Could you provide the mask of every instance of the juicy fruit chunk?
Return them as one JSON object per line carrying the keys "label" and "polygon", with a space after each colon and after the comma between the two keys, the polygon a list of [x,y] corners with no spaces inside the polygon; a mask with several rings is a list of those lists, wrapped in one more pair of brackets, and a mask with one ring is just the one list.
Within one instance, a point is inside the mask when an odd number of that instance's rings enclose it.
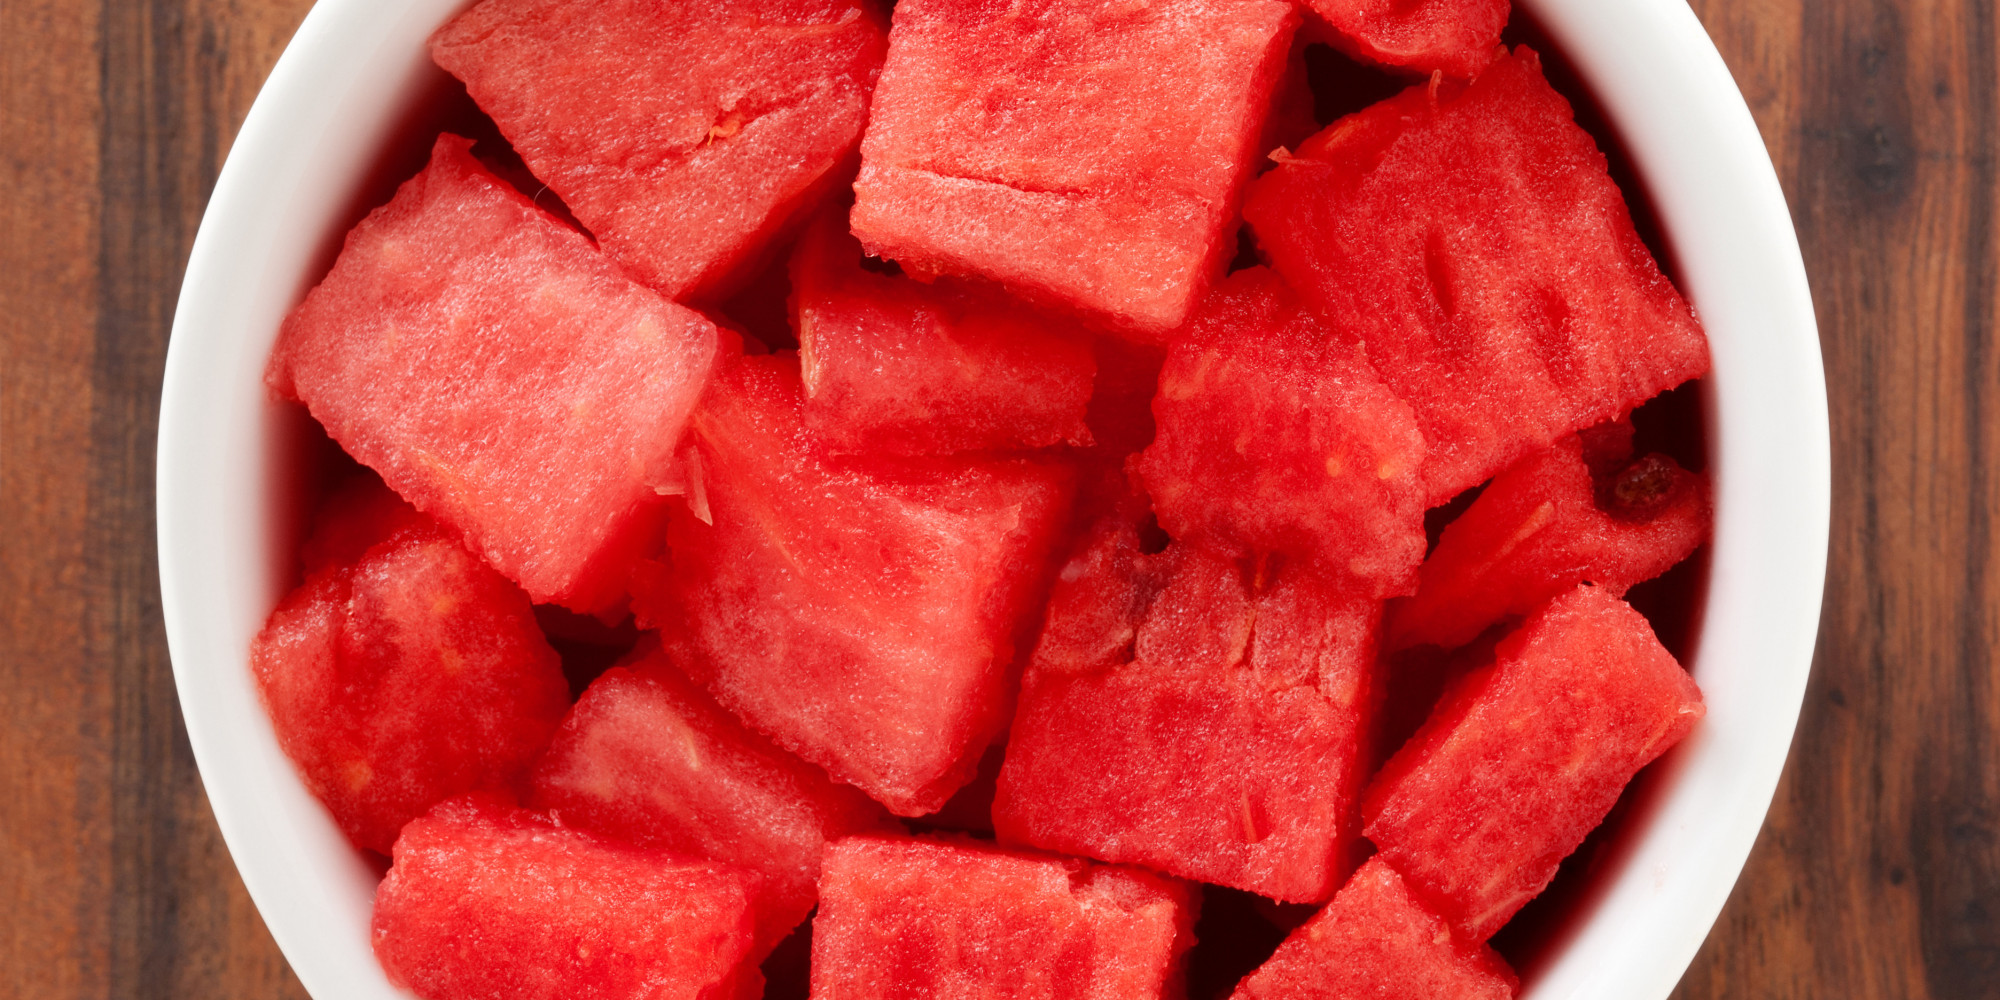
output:
{"label": "juicy fruit chunk", "polygon": [[840,461],[821,453],[801,423],[801,389],[796,361],[784,356],[744,357],[719,374],[692,423],[711,523],[677,517],[669,530],[673,567],[658,587],[633,601],[642,622],[659,624],[680,663],[725,705],[781,745],[907,817],[932,812],[972,776],[980,754],[1003,726],[1013,685],[1014,635],[1039,588],[1042,570],[1064,518],[1072,478],[1065,468],[1032,462],[966,458],[922,462]]}
{"label": "juicy fruit chunk", "polygon": [[350,566],[359,561],[368,549],[403,529],[438,525],[386,487],[376,475],[364,469],[351,474],[315,511],[311,533],[299,550],[303,575],[309,577],[327,567]]}
{"label": "juicy fruit chunk", "polygon": [[848,234],[844,213],[824,215],[810,228],[792,258],[793,307],[806,397],[804,413],[807,426],[834,450],[889,455],[931,455],[980,450],[1012,450],[1091,442],[1084,420],[1096,370],[1088,335],[1071,322],[1037,314],[1003,297],[864,270],[860,245]]}
{"label": "juicy fruit chunk", "polygon": [[1361,346],[1342,340],[1298,303],[1276,275],[1263,267],[1231,274],[1171,345],[1153,405],[1159,433],[1137,462],[1137,474],[1152,495],[1161,526],[1172,536],[1241,553],[1277,551],[1307,555],[1330,574],[1353,579],[1378,596],[1410,591],[1424,553],[1422,466],[1426,446],[1410,407],[1383,385]]}
{"label": "juicy fruit chunk", "polygon": [[1334,30],[1331,39],[1334,45],[1359,59],[1427,74],[1436,71],[1462,80],[1474,77],[1495,58],[1510,11],[1509,0],[1306,0],[1306,6]]}
{"label": "juicy fruit chunk", "polygon": [[863,836],[836,843],[827,852],[820,913],[815,919],[811,996],[818,1000],[919,997],[952,1000],[1004,997],[1019,1000],[1157,1000],[1178,994],[1180,956],[1191,943],[1195,898],[1187,888],[1144,872],[1055,857],[1003,850],[969,841],[938,841]]}
{"label": "juicy fruit chunk", "polygon": [[555,190],[606,251],[663,294],[676,299],[712,297],[748,274],[774,236],[839,184],[867,121],[869,96],[886,44],[882,25],[867,0],[707,0],[697,3],[618,0],[485,0],[442,28],[430,43],[434,60],[461,80],[538,177]]}
{"label": "juicy fruit chunk", "polygon": [[605,841],[583,832],[559,828],[531,813],[477,797],[449,801],[409,825],[395,845],[393,866],[377,891],[372,926],[375,953],[392,979],[428,1000],[622,998],[717,1000],[756,995],[763,982],[753,960],[751,904],[758,890],[757,876],[728,866]]}
{"label": "juicy fruit chunk", "polygon": [[687,679],[657,648],[627,667],[616,667],[597,678],[572,710],[535,771],[533,802],[564,823],[631,842],[722,861],[763,874],[771,891],[759,920],[763,942],[774,943],[806,917],[816,900],[821,851],[827,842],[883,822],[881,808],[854,789],[832,783],[825,774],[751,732]]}
{"label": "juicy fruit chunk", "polygon": [[[324,565],[281,602],[251,646],[252,667],[282,747],[353,843],[387,854],[403,825],[443,799],[473,790],[510,790],[550,738],[568,705],[568,689],[557,655],[542,638],[527,597],[427,518],[405,507],[398,527],[347,562]],[[318,542],[339,533],[390,508],[386,490],[371,483],[372,490],[337,493]]]}
{"label": "juicy fruit chunk", "polygon": [[1006,5],[977,0],[903,0],[894,11],[889,51],[864,141],[852,227],[866,247],[914,272],[985,276],[1031,298],[1092,313],[1142,334],[1160,335],[1179,325],[1235,247],[1233,223],[1238,191],[1265,150],[1258,148],[1264,120],[1298,20],[1290,5],[1274,0],[1164,0],[1142,5],[1108,0],[1034,0]]}
{"label": "juicy fruit chunk", "polygon": [[1381,602],[1339,591],[1295,567],[1264,580],[1247,579],[1239,564],[1185,544],[1148,556],[1130,525],[1107,522],[1064,569],[1052,596],[1043,636],[1023,686],[992,813],[1001,840],[1151,868],[1300,903],[1324,900],[1339,883],[1356,830],[1355,809],[1369,755],[1365,737]]}
{"label": "juicy fruit chunk", "polygon": [[1665,455],[1616,455],[1594,471],[1586,460],[1584,442],[1573,436],[1501,473],[1444,532],[1437,547],[1422,567],[1417,594],[1392,609],[1391,644],[1399,648],[1424,643],[1448,647],[1462,645],[1507,615],[1525,615],[1548,600],[1587,580],[1615,596],[1679,563],[1707,538],[1710,520],[1706,479],[1682,469]]}
{"label": "juicy fruit chunk", "polygon": [[1552,880],[1559,864],[1606,815],[1635,773],[1685,736],[1705,712],[1696,684],[1658,642],[1644,617],[1600,588],[1584,585],[1550,602],[1496,648],[1494,665],[1468,677],[1445,697],[1422,728],[1377,775],[1363,802],[1364,831],[1386,860],[1463,933],[1483,941]]}
{"label": "juicy fruit chunk", "polygon": [[274,387],[301,400],[348,453],[375,470],[396,492],[463,535],[469,544],[536,598],[594,614],[623,600],[625,539],[648,530],[660,506],[651,484],[668,461],[713,362],[717,334],[711,322],[633,282],[584,237],[559,223],[478,165],[465,138],[439,138],[430,165],[354,229],[329,275],[285,321],[268,377]]}
{"label": "juicy fruit chunk", "polygon": [[1580,428],[1623,416],[1639,403],[1707,370],[1707,343],[1692,314],[1641,243],[1601,153],[1573,120],[1569,104],[1543,80],[1537,55],[1522,47],[1486,69],[1470,84],[1422,85],[1333,124],[1252,186],[1244,212],[1275,266],[1337,328],[1359,336],[1386,384],[1411,405],[1429,448],[1424,474],[1429,501],[1435,505]]}
{"label": "juicy fruit chunk", "polygon": [[1291,934],[1267,962],[1238,986],[1233,1000],[1510,1000],[1519,982],[1503,960],[1485,945],[1462,938],[1410,891],[1398,874],[1378,857],[1363,865],[1324,909]]}

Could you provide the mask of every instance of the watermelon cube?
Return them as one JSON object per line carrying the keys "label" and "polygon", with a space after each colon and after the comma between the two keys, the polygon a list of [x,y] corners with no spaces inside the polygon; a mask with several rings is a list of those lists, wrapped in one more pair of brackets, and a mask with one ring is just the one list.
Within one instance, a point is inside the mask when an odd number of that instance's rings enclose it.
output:
{"label": "watermelon cube", "polygon": [[1158,430],[1151,409],[1165,355],[1160,347],[1107,336],[1096,338],[1093,349],[1096,378],[1085,418],[1098,456],[1123,462],[1124,457],[1149,445]]}
{"label": "watermelon cube", "polygon": [[804,427],[798,361],[789,355],[745,356],[721,371],[692,422],[709,518],[675,518],[669,529],[672,569],[634,595],[634,608],[643,624],[660,626],[679,664],[752,727],[906,817],[933,812],[973,776],[981,753],[1004,726],[1015,682],[1015,637],[1043,586],[1044,566],[1065,520],[1072,476],[1062,465],[971,456],[912,461],[827,456]]}
{"label": "watermelon cube", "polygon": [[1360,337],[1385,383],[1412,406],[1428,446],[1423,477],[1433,506],[1579,429],[1620,417],[1651,396],[1702,374],[1708,365],[1707,343],[1693,315],[1640,240],[1602,154],[1573,120],[1569,104],[1544,81],[1537,54],[1524,47],[1494,62],[1471,83],[1424,84],[1334,123],[1253,185],[1243,211],[1277,270],[1339,329]]}
{"label": "watermelon cube", "polygon": [[314,515],[311,532],[299,552],[303,574],[309,578],[323,568],[354,565],[373,546],[405,528],[439,525],[388,489],[373,472],[364,468],[355,470],[320,505]]}
{"label": "watermelon cube", "polygon": [[827,842],[884,822],[880,807],[853,788],[834,784],[822,771],[782,751],[748,729],[691,683],[657,646],[598,678],[573,708],[534,772],[532,803],[563,823],[629,842],[722,861],[762,874],[771,890],[759,916],[760,940],[773,945],[805,918],[816,901],[821,852]]}
{"label": "watermelon cube", "polygon": [[1307,556],[1326,574],[1352,580],[1376,596],[1410,592],[1424,553],[1422,465],[1426,446],[1410,407],[1383,385],[1362,347],[1342,338],[1302,306],[1273,271],[1259,266],[1235,273],[1219,285],[1171,346],[1153,405],[1159,433],[1135,465],[1140,480],[1153,497],[1160,524],[1171,536],[1243,555],[1271,550]]}
{"label": "watermelon cube", "polygon": [[[252,668],[281,746],[345,834],[359,846],[387,854],[403,825],[444,799],[474,790],[511,791],[524,776],[568,708],[569,692],[558,656],[541,635],[527,596],[434,522],[396,500],[371,479],[334,495],[307,550],[328,553],[365,545],[350,561],[324,563],[278,605],[251,647]],[[383,533],[364,544],[364,522]]]}
{"label": "watermelon cube", "polygon": [[1090,337],[1072,321],[1036,314],[1002,296],[865,270],[861,247],[847,231],[845,212],[822,215],[810,228],[792,257],[793,306],[805,392],[805,425],[835,451],[889,455],[929,455],[980,450],[1014,450],[1090,442],[1085,416],[1095,373]]}
{"label": "watermelon cube", "polygon": [[1377,857],[1362,866],[1324,909],[1286,938],[1272,957],[1236,988],[1235,1000],[1511,1000],[1519,982],[1507,964],[1485,944],[1465,939],[1413,894],[1394,869]]}
{"label": "watermelon cube", "polygon": [[377,890],[372,925],[374,951],[392,980],[428,1000],[573,1000],[577,998],[657,998],[661,1000],[732,1000],[760,995],[763,980],[754,962],[752,905],[760,889],[758,876],[734,867],[604,840],[497,801],[476,796],[448,801],[409,825],[395,845],[394,864]]}
{"label": "watermelon cube", "polygon": [[430,43],[434,61],[460,79],[537,176],[554,190],[605,250],[648,284],[674,300],[714,300],[749,279],[778,237],[851,176],[853,155],[868,117],[869,96],[886,47],[884,28],[870,0],[705,0],[696,4],[638,0],[484,0],[441,28]]}
{"label": "watermelon cube", "polygon": [[1000,849],[974,841],[859,836],[832,845],[827,852],[820,910],[814,921],[811,996],[817,1000],[861,1000],[922,997],[928,1000],[1158,1000],[1179,995],[1181,956],[1190,945],[1197,898],[1190,888],[1145,872],[1070,859]]}
{"label": "watermelon cube", "polygon": [[1142,5],[1113,0],[1027,0],[1009,5],[975,0],[904,0],[895,7],[889,49],[863,143],[852,228],[872,254],[895,259],[916,275],[956,274],[986,277],[1030,298],[1081,311],[1141,335],[1162,336],[1178,326],[1234,251],[1237,195],[1265,151],[1258,142],[1298,19],[1290,4],[1273,0],[1162,0]]}
{"label": "watermelon cube", "polygon": [[1572,436],[1504,471],[1485,488],[1466,512],[1447,526],[1437,547],[1422,566],[1417,594],[1393,607],[1390,630],[1393,647],[1401,648],[1425,643],[1448,647],[1465,644],[1505,616],[1521,616],[1586,580],[1615,596],[1622,596],[1630,586],[1661,574],[1693,552],[1708,536],[1710,517],[1706,478],[1684,470],[1669,457],[1655,453],[1632,458],[1629,449],[1592,469],[1582,439]]}
{"label": "watermelon cube", "polygon": [[467,139],[445,134],[438,140],[429,166],[353,230],[332,270],[285,321],[268,375],[274,389],[303,401],[345,451],[377,471],[395,491],[454,530],[534,598],[590,613],[613,611],[623,599],[632,538],[652,531],[663,509],[654,489],[711,369],[718,339],[713,323],[632,281],[584,237],[555,220],[475,162]]}
{"label": "watermelon cube", "polygon": [[1463,934],[1484,941],[1552,880],[1560,863],[1606,815],[1635,773],[1685,736],[1705,712],[1700,693],[1690,677],[1658,642],[1645,618],[1605,590],[1585,584],[1549,602],[1496,647],[1494,664],[1459,681],[1416,734],[1377,775],[1363,799],[1364,831],[1386,861]]}
{"label": "watermelon cube", "polygon": [[1435,71],[1460,80],[1476,77],[1502,50],[1500,37],[1511,11],[1507,0],[1306,0],[1306,7],[1331,29],[1328,37],[1335,47],[1360,60],[1428,75]]}
{"label": "watermelon cube", "polygon": [[1155,869],[1293,902],[1324,901],[1344,874],[1357,829],[1355,809],[1368,764],[1367,717],[1372,704],[1374,654],[1382,602],[1329,585],[1300,565],[1251,568],[1185,543],[1149,556],[1130,524],[1106,521],[1058,577],[1041,641],[1025,679],[992,812],[1000,840]]}

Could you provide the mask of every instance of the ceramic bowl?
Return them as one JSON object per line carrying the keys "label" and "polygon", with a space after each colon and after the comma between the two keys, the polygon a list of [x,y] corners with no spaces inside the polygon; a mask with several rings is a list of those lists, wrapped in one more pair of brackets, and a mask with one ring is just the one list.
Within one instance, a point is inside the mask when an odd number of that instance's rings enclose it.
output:
{"label": "ceramic bowl", "polygon": [[[1544,926],[1524,968],[1524,997],[1656,1000],[1669,994],[1719,913],[1759,830],[1788,751],[1811,659],[1822,592],[1830,489],[1827,406],[1811,301],[1787,206],[1755,124],[1725,65],[1683,0],[1520,0],[1600,109],[1658,222],[1658,242],[1709,333],[1715,366],[1700,392],[1716,512],[1713,549],[1685,659],[1707,696],[1708,717],[1689,739],[1645,774],[1583,881]],[[158,446],[158,535],[165,621],[186,727],[216,818],[250,894],[302,983],[319,1000],[399,997],[371,955],[367,923],[378,871],[348,845],[280,752],[247,668],[247,646],[282,593],[308,487],[302,417],[268,398],[261,377],[280,321],[328,264],[346,227],[420,166],[451,84],[426,59],[424,39],[465,0],[320,0],[276,66],[239,134],[214,191],[187,270],[167,360]]]}

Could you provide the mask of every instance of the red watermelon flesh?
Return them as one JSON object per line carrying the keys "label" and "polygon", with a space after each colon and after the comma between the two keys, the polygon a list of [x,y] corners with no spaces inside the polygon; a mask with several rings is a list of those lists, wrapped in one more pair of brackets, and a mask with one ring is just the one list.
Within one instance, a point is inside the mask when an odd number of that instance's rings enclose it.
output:
{"label": "red watermelon flesh", "polygon": [[312,532],[300,549],[303,574],[309,577],[321,569],[351,565],[359,561],[368,549],[402,529],[436,524],[386,487],[377,475],[365,468],[356,471],[322,502],[314,517]]}
{"label": "red watermelon flesh", "polygon": [[1291,934],[1267,962],[1241,983],[1233,994],[1234,1000],[1511,1000],[1519,982],[1506,963],[1485,944],[1464,939],[1410,891],[1396,871],[1378,858],[1363,865],[1324,909]]}
{"label": "red watermelon flesh", "polygon": [[435,61],[460,79],[539,178],[555,190],[606,251],[663,294],[678,300],[712,299],[748,278],[780,233],[851,176],[853,154],[867,120],[869,96],[887,44],[879,16],[868,0],[707,0],[697,3],[619,0],[485,0],[439,30],[430,44]]}
{"label": "red watermelon flesh", "polygon": [[1372,706],[1374,651],[1382,603],[1329,586],[1297,564],[1271,575],[1185,544],[1148,556],[1129,524],[1104,523],[1059,578],[1011,732],[992,814],[1001,840],[1146,867],[1295,902],[1324,901],[1339,883],[1356,830],[1354,809],[1368,762],[1367,719]]}
{"label": "red watermelon flesh", "polygon": [[372,468],[402,497],[464,535],[470,545],[535,598],[589,613],[610,611],[623,599],[629,539],[648,533],[661,510],[654,490],[713,363],[717,335],[713,323],[631,281],[581,235],[561,224],[476,164],[463,137],[440,136],[430,165],[352,231],[330,274],[285,321],[268,378],[274,387],[303,401],[345,451]]}
{"label": "red watermelon flesh", "polygon": [[1552,880],[1560,863],[1605,816],[1635,773],[1685,736],[1705,712],[1694,681],[1659,644],[1645,618],[1605,590],[1585,584],[1551,601],[1497,647],[1493,666],[1470,675],[1447,694],[1423,727],[1376,776],[1363,802],[1364,830],[1385,859],[1465,935],[1484,941]]}
{"label": "red watermelon flesh", "polygon": [[793,307],[805,390],[805,424],[834,451],[888,455],[934,455],[981,450],[1020,450],[1091,441],[1084,419],[1096,372],[1089,336],[1073,322],[1028,311],[1006,297],[864,270],[861,247],[847,231],[845,213],[821,215],[792,256]]}
{"label": "red watermelon flesh", "polygon": [[1266,159],[1254,165],[1258,171],[1272,166],[1267,155],[1280,148],[1290,151],[1322,128],[1316,116],[1316,100],[1308,71],[1305,52],[1309,42],[1305,32],[1294,36],[1284,72],[1274,91],[1271,107],[1259,146]]}
{"label": "red watermelon flesh", "polygon": [[392,980],[428,1000],[602,1000],[643,997],[661,1000],[733,1000],[759,996],[763,983],[754,961],[752,905],[760,889],[757,875],[726,865],[608,841],[490,799],[471,797],[449,801],[409,825],[395,845],[393,866],[377,890],[372,926],[374,951]]}
{"label": "red watermelon flesh", "polygon": [[1145,872],[1072,859],[999,849],[969,840],[936,840],[861,836],[842,841],[829,848],[822,880],[822,904],[814,925],[811,996],[817,1000],[987,1000],[1159,1000],[1180,994],[1180,958],[1190,945],[1197,898],[1190,888]]}
{"label": "red watermelon flesh", "polygon": [[[569,694],[558,656],[543,638],[526,595],[435,524],[411,511],[409,522],[349,563],[323,566],[281,602],[252,646],[252,666],[281,746],[354,844],[387,854],[404,824],[445,798],[474,790],[508,791],[516,787],[568,708]],[[338,508],[323,521],[339,521]]]}
{"label": "red watermelon flesh", "polygon": [[771,355],[744,357],[720,373],[693,421],[712,524],[677,517],[668,533],[673,566],[655,591],[634,597],[641,623],[659,624],[680,663],[729,708],[776,742],[908,817],[933,812],[972,777],[981,753],[1005,724],[1014,685],[1014,636],[1038,594],[1050,550],[1063,527],[1073,475],[1057,464],[975,457],[902,461],[833,458],[819,449],[801,422],[802,396],[796,358]]}
{"label": "red watermelon flesh", "polygon": [[1500,37],[1510,14],[1509,0],[1306,0],[1306,7],[1332,29],[1330,39],[1336,47],[1361,60],[1429,75],[1433,71],[1458,79],[1473,79],[1502,52]]}
{"label": "red watermelon flesh", "polygon": [[903,0],[894,11],[889,51],[864,141],[852,227],[872,253],[897,260],[913,273],[988,277],[1030,298],[1083,311],[1141,335],[1160,336],[1178,326],[1234,250],[1237,195],[1264,152],[1258,140],[1299,19],[1289,4],[1272,0],[1159,0],[1148,5],[1106,0],[1027,0],[1009,5],[977,0]]}
{"label": "red watermelon flesh", "polygon": [[759,915],[760,941],[773,945],[805,918],[816,901],[821,852],[827,842],[886,821],[879,807],[853,788],[832,783],[822,771],[781,750],[748,729],[689,681],[657,648],[628,666],[615,667],[595,681],[570,713],[535,770],[533,804],[570,825],[642,845],[718,860],[762,874],[771,889]]}
{"label": "red watermelon flesh", "polygon": [[1433,506],[1583,427],[1623,416],[1637,404],[1708,369],[1708,352],[1702,330],[1637,235],[1600,151],[1572,119],[1570,105],[1543,80],[1537,55],[1524,47],[1494,63],[1469,84],[1421,85],[1331,125],[1253,185],[1244,212],[1277,269],[1338,328],[1358,335],[1387,385],[1412,406],[1429,448],[1424,475]]}
{"label": "red watermelon flesh", "polygon": [[1417,594],[1392,609],[1390,632],[1394,648],[1427,643],[1447,647],[1461,646],[1507,615],[1524,616],[1544,602],[1586,580],[1619,597],[1632,585],[1655,577],[1687,557],[1709,535],[1710,517],[1706,480],[1663,455],[1619,456],[1594,476],[1581,439],[1571,437],[1499,474],[1446,530],[1422,568]]}
{"label": "red watermelon flesh", "polygon": [[1259,267],[1236,272],[1218,286],[1170,347],[1153,408],[1159,431],[1135,467],[1168,534],[1237,553],[1276,551],[1306,555],[1330,575],[1351,578],[1376,596],[1410,592],[1425,550],[1422,469],[1426,446],[1410,407],[1383,385],[1363,350],[1308,312],[1272,271]]}

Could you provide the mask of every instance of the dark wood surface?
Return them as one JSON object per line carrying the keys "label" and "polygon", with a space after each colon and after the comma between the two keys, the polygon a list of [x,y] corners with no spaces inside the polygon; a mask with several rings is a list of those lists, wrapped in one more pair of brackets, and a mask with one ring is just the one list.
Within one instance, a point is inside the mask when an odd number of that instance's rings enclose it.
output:
{"label": "dark wood surface", "polygon": [[[1994,668],[2000,585],[1993,558],[2000,381],[1991,337],[1996,309],[1996,152],[2000,82],[1993,6],[1958,0],[1695,0],[1762,126],[1797,221],[1819,313],[1833,412],[1835,495],[1831,559],[1819,655],[1787,773],[1748,869],[1678,994],[1681,998],[1967,998],[2000,996],[2000,683]],[[216,172],[260,82],[309,5],[308,0],[0,0],[0,996],[26,998],[303,996],[238,881],[212,820],[181,728],[160,620],[152,526],[152,464],[159,380],[181,270]]]}

